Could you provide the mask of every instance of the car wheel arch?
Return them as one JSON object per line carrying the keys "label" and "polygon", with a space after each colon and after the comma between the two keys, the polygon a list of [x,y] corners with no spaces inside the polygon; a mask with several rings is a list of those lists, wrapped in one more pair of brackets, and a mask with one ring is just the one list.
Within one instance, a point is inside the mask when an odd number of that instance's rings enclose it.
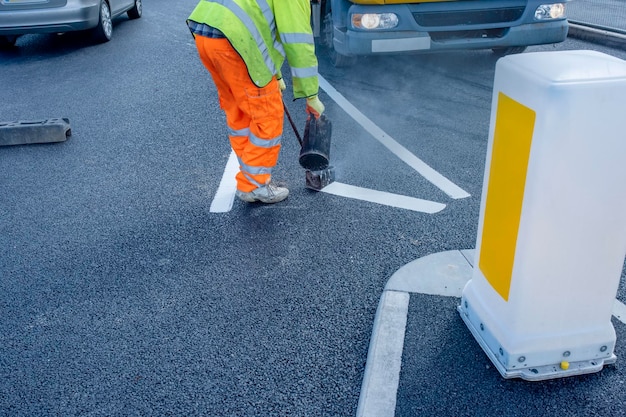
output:
{"label": "car wheel arch", "polygon": [[134,3],[133,7],[130,8],[127,12],[129,19],[137,19],[141,17],[142,15],[142,11],[143,7],[142,0],[135,0]]}

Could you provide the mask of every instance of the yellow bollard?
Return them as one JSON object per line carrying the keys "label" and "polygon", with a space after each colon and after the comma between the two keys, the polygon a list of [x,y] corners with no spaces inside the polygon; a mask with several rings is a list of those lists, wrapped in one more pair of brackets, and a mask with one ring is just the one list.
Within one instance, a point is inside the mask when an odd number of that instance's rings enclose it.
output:
{"label": "yellow bollard", "polygon": [[473,275],[464,289],[459,311],[463,320],[503,377],[541,380],[600,371],[605,364],[614,362],[615,331],[610,320],[626,251],[626,139],[626,118],[623,114],[623,101],[626,96],[626,61],[590,50],[528,53],[503,57],[496,66],[490,128]]}

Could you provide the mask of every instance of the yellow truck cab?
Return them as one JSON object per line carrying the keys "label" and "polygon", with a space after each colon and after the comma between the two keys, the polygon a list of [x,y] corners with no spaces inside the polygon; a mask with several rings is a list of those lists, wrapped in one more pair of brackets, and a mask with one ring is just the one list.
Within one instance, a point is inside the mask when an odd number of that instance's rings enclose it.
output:
{"label": "yellow truck cab", "polygon": [[352,65],[358,55],[364,55],[471,49],[490,49],[499,55],[523,52],[527,46],[562,42],[567,37],[568,27],[565,12],[566,1],[552,3],[548,0],[312,0],[312,20],[314,32],[319,44],[328,48],[331,58],[336,66]]}

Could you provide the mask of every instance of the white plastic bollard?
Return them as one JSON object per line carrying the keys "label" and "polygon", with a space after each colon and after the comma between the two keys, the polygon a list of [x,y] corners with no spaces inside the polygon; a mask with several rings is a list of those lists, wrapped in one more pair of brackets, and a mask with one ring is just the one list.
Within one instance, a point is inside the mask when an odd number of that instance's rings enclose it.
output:
{"label": "white plastic bollard", "polygon": [[616,339],[611,317],[626,252],[626,117],[623,110],[626,93],[626,62],[608,55],[592,51],[557,51],[519,54],[500,59],[496,65],[490,129],[473,274],[463,291],[459,312],[465,323],[503,377],[541,380],[600,371],[605,364],[615,362],[614,348]]}

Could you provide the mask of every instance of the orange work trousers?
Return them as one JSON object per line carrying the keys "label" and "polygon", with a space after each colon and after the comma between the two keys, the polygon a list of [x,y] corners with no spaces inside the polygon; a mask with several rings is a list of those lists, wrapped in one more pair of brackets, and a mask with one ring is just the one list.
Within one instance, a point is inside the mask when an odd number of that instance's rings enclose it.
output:
{"label": "orange work trousers", "polygon": [[236,176],[237,188],[243,192],[249,192],[270,182],[272,171],[277,162],[280,150],[283,130],[284,111],[281,93],[275,76],[266,87],[258,87],[251,80],[245,63],[227,39],[196,36],[195,40],[201,61],[210,73],[217,89],[220,106],[225,113],[231,146],[238,158],[240,169]]}

